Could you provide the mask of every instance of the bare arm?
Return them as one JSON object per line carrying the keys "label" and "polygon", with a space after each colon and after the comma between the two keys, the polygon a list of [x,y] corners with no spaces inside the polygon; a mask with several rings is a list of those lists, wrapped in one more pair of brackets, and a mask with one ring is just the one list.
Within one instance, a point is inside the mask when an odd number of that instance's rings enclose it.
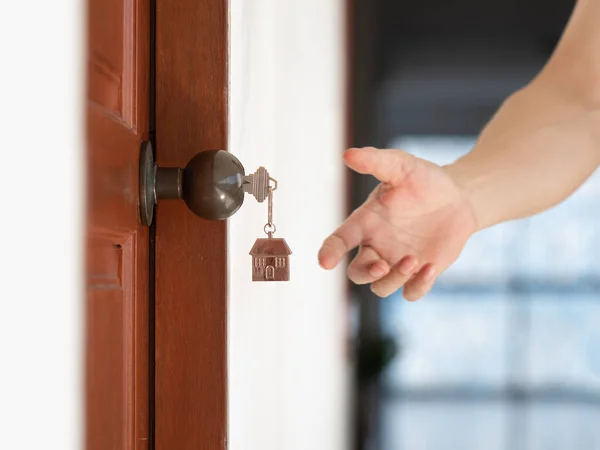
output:
{"label": "bare arm", "polygon": [[478,228],[484,228],[506,220],[524,217],[540,212],[564,200],[587,179],[600,163],[600,0],[579,0],[561,40],[549,62],[535,79],[526,87],[508,99],[482,133],[473,151],[445,169],[467,193],[473,206]]}
{"label": "bare arm", "polygon": [[586,180],[600,163],[600,0],[579,0],[557,48],[545,67],[530,84],[509,98],[482,132],[473,151],[449,166],[441,167],[398,150],[350,149],[344,156],[347,166],[360,173],[372,174],[381,182],[365,202],[324,242],[319,254],[320,265],[328,270],[336,267],[348,251],[358,246],[360,251],[348,267],[348,277],[357,284],[371,284],[372,292],[385,297],[404,285],[404,297],[414,301],[426,294],[438,276],[456,260],[470,236],[478,230],[503,221],[524,217],[540,212],[564,200]]}

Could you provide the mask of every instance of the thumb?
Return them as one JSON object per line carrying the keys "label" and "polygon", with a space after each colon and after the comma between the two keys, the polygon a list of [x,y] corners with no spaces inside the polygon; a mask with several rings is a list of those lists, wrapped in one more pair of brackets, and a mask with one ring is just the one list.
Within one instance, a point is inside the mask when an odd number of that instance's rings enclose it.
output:
{"label": "thumb", "polygon": [[400,150],[383,150],[370,147],[364,148],[354,148],[347,150],[344,154],[344,159],[348,167],[361,174],[369,174],[374,176],[380,181],[385,183],[396,184],[401,182],[415,167],[417,162],[417,158],[410,154]]}

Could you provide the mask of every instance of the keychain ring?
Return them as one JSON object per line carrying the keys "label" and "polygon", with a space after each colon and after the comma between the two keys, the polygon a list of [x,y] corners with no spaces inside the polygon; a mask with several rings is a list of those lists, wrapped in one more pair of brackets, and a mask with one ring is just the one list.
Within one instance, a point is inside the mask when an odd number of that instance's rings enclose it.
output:
{"label": "keychain ring", "polygon": [[[276,232],[276,228],[275,224],[271,223],[267,223],[266,225],[265,223],[264,230],[265,234],[270,235],[270,234],[274,234]],[[270,229],[272,229],[272,231],[268,231],[268,227]]]}
{"label": "keychain ring", "polygon": [[278,184],[277,180],[271,177],[269,177],[269,181],[271,181],[273,182],[273,186],[269,185],[269,190],[273,191],[277,190]]}

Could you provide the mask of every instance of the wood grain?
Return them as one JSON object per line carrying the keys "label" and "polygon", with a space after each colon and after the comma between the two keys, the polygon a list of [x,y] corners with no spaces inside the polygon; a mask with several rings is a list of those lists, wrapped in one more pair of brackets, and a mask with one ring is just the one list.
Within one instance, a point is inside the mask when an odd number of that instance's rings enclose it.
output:
{"label": "wood grain", "polygon": [[141,225],[138,215],[137,189],[140,144],[148,135],[149,113],[148,107],[149,87],[149,0],[89,0],[88,5],[88,58],[86,120],[86,244],[85,407],[85,446],[87,450],[126,449],[144,450],[148,448],[149,429],[148,386],[149,371],[148,336],[148,279],[149,247],[148,230]]}
{"label": "wood grain", "polygon": [[[156,274],[155,435],[156,449],[198,450],[226,449],[227,411],[226,332],[227,323],[226,266],[226,223],[221,221],[205,221],[192,214],[183,202],[166,202],[158,205],[156,213]],[[225,149],[227,140],[227,0],[156,0],[156,143],[157,161],[160,166],[181,167],[198,152],[210,149]]]}

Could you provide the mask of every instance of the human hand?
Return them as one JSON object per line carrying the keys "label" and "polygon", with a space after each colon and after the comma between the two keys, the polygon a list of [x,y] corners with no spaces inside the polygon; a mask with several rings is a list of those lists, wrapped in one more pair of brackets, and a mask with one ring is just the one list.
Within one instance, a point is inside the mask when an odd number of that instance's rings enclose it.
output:
{"label": "human hand", "polygon": [[449,267],[458,257],[467,240],[477,229],[475,215],[466,195],[444,168],[399,150],[380,150],[372,148],[347,150],[344,155],[345,162],[352,169],[363,174],[372,174],[381,182],[364,203],[330,236],[325,240],[319,252],[319,264],[326,269],[332,269],[338,265],[346,253],[360,245],[358,254],[348,267],[348,277],[357,284],[371,283],[371,291],[384,298],[404,286],[403,295],[407,300],[416,301],[427,293],[438,275]]}

